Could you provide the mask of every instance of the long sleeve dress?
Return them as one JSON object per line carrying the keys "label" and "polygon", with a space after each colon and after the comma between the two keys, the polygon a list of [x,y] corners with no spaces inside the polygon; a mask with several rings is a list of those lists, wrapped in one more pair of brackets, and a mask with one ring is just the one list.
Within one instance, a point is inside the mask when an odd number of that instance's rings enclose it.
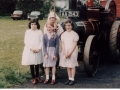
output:
{"label": "long sleeve dress", "polygon": [[[56,34],[59,36],[59,42],[61,41],[60,38],[61,33],[64,32],[64,31],[61,25],[59,24],[57,25],[58,27]],[[44,34],[48,33],[47,32],[47,28],[45,24],[44,26]],[[59,43],[59,53],[60,55],[61,49],[61,43]]]}
{"label": "long sleeve dress", "polygon": [[[79,39],[79,37],[77,33],[72,30],[73,31],[67,32],[69,31],[65,31],[61,36],[61,41],[64,42],[65,51],[68,53],[70,52],[74,45],[74,43],[78,41]],[[62,50],[60,57],[60,61],[59,66],[72,68],[73,67],[78,66],[77,58],[78,54],[78,47],[76,47],[70,58],[66,58]]]}
{"label": "long sleeve dress", "polygon": [[[43,35],[40,29],[39,31],[38,29],[34,31],[35,30],[28,29],[30,30],[26,30],[25,37],[24,38],[24,42],[25,44],[22,56],[22,65],[34,65],[41,64],[43,61],[42,46],[42,39]],[[41,50],[37,53],[35,53],[29,49],[39,49]]]}
{"label": "long sleeve dress", "polygon": [[48,56],[47,60],[44,56],[43,64],[44,67],[52,67],[56,65],[57,58],[56,60],[53,59],[53,55],[54,56],[58,57],[59,49],[59,39],[58,35],[54,33],[50,34],[47,33],[43,35],[43,52],[45,57],[45,55],[49,55]]}

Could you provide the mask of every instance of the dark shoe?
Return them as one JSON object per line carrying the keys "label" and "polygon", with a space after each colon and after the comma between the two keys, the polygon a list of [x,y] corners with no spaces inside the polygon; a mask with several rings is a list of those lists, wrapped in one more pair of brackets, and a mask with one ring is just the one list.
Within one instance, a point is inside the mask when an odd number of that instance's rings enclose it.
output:
{"label": "dark shoe", "polygon": [[48,84],[49,82],[50,81],[46,79],[44,82],[44,84]]}
{"label": "dark shoe", "polygon": [[54,85],[55,84],[55,80],[52,80],[51,83],[51,85]]}
{"label": "dark shoe", "polygon": [[69,85],[74,85],[74,81],[70,80]]}
{"label": "dark shoe", "polygon": [[71,80],[67,80],[65,83],[65,85],[68,85],[70,81]]}
{"label": "dark shoe", "polygon": [[37,84],[37,81],[35,77],[32,81],[33,86],[34,85]]}
{"label": "dark shoe", "polygon": [[42,81],[38,76],[36,79],[38,83],[41,83]]}

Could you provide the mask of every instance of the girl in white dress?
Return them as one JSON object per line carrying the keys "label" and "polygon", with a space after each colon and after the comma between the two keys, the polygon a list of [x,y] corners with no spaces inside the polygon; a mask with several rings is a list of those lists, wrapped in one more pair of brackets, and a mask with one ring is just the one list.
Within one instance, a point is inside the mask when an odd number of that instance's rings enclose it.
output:
{"label": "girl in white dress", "polygon": [[63,67],[67,67],[68,77],[69,78],[67,82],[64,83],[66,84],[73,85],[74,83],[75,71],[76,71],[75,67],[78,66],[77,58],[78,54],[78,51],[77,42],[79,39],[79,37],[77,33],[72,30],[72,25],[73,25],[71,20],[67,20],[65,23],[65,27],[66,31],[61,35],[62,47],[62,52],[60,57],[60,61],[59,65]]}
{"label": "girl in white dress", "polygon": [[43,56],[41,48],[42,50],[42,39],[43,35],[40,29],[40,24],[39,24],[37,19],[32,19],[29,23],[28,25],[29,29],[27,30],[26,31],[24,39],[24,42],[25,44],[22,56],[22,65],[30,65],[30,69],[32,77],[33,78],[32,83],[35,84],[38,82],[42,82],[42,81],[39,77],[39,63],[40,65],[43,61]]}

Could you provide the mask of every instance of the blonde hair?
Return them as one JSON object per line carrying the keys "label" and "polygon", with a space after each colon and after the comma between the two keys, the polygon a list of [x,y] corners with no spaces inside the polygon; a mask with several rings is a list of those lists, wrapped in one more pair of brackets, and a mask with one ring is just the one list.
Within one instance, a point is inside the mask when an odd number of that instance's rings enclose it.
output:
{"label": "blonde hair", "polygon": [[54,27],[54,23],[50,22],[47,22],[46,25],[46,27],[49,25],[53,27]]}

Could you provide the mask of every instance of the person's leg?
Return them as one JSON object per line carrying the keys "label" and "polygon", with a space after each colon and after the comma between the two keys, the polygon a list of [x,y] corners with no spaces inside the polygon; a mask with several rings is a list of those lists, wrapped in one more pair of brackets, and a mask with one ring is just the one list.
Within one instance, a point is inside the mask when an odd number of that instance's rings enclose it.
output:
{"label": "person's leg", "polygon": [[39,77],[39,65],[35,65],[35,67],[36,77]]}
{"label": "person's leg", "polygon": [[55,65],[53,68],[52,66],[52,80],[55,80],[56,69]]}
{"label": "person's leg", "polygon": [[49,72],[50,68],[48,67],[46,67],[46,72],[45,70],[46,74],[46,79],[49,80]]}
{"label": "person's leg", "polygon": [[75,67],[73,68],[71,68],[70,74],[71,72],[71,77],[69,83],[69,85],[73,85],[74,83],[75,71],[76,71]]}
{"label": "person's leg", "polygon": [[50,69],[51,68],[47,67],[45,69],[46,80],[45,78],[44,84],[47,84],[49,81],[49,73]]}
{"label": "person's leg", "polygon": [[52,85],[55,84],[55,78],[56,70],[56,66],[55,66],[53,67],[52,68],[52,79],[51,83]]}
{"label": "person's leg", "polygon": [[30,69],[32,78],[34,79],[35,77],[34,69],[34,65],[30,65]]}
{"label": "person's leg", "polygon": [[59,59],[60,59],[58,55],[58,59],[56,63],[56,76],[55,74],[56,78],[56,79],[61,77],[61,75],[59,63]]}
{"label": "person's leg", "polygon": [[39,65],[35,65],[36,77],[37,82],[41,83],[42,81],[39,76]]}
{"label": "person's leg", "polygon": [[71,71],[72,77],[71,78],[73,82],[74,80],[76,70],[75,66],[74,68],[71,69]]}
{"label": "person's leg", "polygon": [[42,74],[45,74],[45,70],[43,66],[43,63],[42,63],[39,65],[42,71]]}
{"label": "person's leg", "polygon": [[67,68],[67,70],[69,81],[72,77],[71,68]]}
{"label": "person's leg", "polygon": [[33,80],[32,79],[32,84],[36,84],[37,82],[35,76],[34,69],[34,65],[30,65],[30,69]]}
{"label": "person's leg", "polygon": [[67,85],[68,85],[72,77],[71,72],[71,68],[69,68],[67,67],[68,79],[65,83]]}

